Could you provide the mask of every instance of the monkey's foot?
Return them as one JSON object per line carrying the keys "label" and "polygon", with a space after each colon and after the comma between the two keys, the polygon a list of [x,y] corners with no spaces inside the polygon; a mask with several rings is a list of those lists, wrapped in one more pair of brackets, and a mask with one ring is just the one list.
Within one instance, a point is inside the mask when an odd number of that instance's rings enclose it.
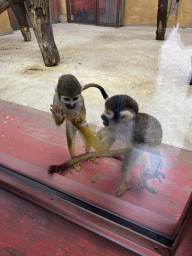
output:
{"label": "monkey's foot", "polygon": [[146,187],[151,193],[153,193],[157,194],[158,193],[157,189],[153,186],[151,184],[149,180],[143,180],[143,184],[145,188]]}
{"label": "monkey's foot", "polygon": [[89,161],[87,162],[92,161],[96,164],[99,164],[99,159],[95,157],[91,157],[93,158],[89,158],[88,160]]}
{"label": "monkey's foot", "polygon": [[131,185],[129,185],[129,182],[127,182],[123,181],[121,185],[117,191],[116,194],[117,197],[119,197],[127,190],[131,188]]}
{"label": "monkey's foot", "polygon": [[73,165],[73,168],[78,172],[82,171],[81,170],[80,165],[81,164],[77,163]]}

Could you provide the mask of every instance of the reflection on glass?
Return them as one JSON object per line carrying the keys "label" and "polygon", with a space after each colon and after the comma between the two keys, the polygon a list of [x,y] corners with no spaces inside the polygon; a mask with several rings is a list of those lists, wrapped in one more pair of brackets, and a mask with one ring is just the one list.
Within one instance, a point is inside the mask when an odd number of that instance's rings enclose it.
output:
{"label": "reflection on glass", "polygon": [[[123,162],[117,159],[109,158],[100,159],[99,166],[92,164],[82,166],[84,172],[79,175],[77,181],[95,189],[96,193],[95,197],[90,199],[92,203],[142,225],[168,237],[174,239],[182,222],[186,206],[192,189],[190,171],[191,173],[191,153],[192,147],[190,139],[191,129],[191,104],[190,87],[189,83],[191,75],[191,51],[190,47],[184,48],[179,40],[178,28],[175,28],[162,46],[159,52],[159,68],[157,76],[153,78],[155,82],[153,88],[145,93],[145,97],[139,95],[139,100],[137,100],[143,111],[139,110],[138,105],[134,98],[124,94],[113,93],[114,96],[109,98],[105,104],[105,109],[102,119],[104,126],[99,132],[95,133],[87,127],[78,122],[74,124],[84,135],[88,141],[96,150],[104,152],[113,149],[127,147],[126,152],[124,154]],[[71,178],[70,173],[63,173],[66,177]],[[106,200],[97,199],[100,196]],[[120,197],[116,199],[115,195]],[[142,94],[142,90],[138,92]]]}

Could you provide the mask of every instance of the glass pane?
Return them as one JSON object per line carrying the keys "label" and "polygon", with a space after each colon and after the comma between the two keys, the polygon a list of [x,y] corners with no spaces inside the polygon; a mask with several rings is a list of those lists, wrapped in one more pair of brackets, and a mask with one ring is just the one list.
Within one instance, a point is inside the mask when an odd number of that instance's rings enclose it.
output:
{"label": "glass pane", "polygon": [[[192,32],[191,28],[167,28],[165,37],[166,41],[155,41],[155,28],[151,26],[127,26],[118,28],[85,26],[66,24],[62,23],[54,27],[55,36],[63,61],[56,67],[45,67],[42,59],[37,50],[35,38],[30,44],[21,44],[20,32],[0,37],[2,47],[1,56],[1,70],[0,119],[0,151],[12,159],[12,168],[21,169],[30,177],[55,188],[63,192],[104,210],[112,215],[116,222],[116,217],[131,222],[163,236],[174,239],[183,220],[192,190],[192,87],[190,83],[192,71],[191,65],[192,47],[191,42]],[[92,161],[82,161],[81,171],[77,172],[73,167],[52,176],[48,174],[48,165],[58,165],[69,160],[70,156],[67,143],[65,124],[57,128],[53,122],[50,110],[54,94],[53,83],[58,81],[61,74],[72,74],[85,84],[90,83],[95,83],[100,85],[106,90],[110,97],[114,95],[127,95],[136,101],[139,106],[139,115],[136,109],[136,104],[130,99],[130,104],[125,104],[120,96],[118,108],[111,108],[112,113],[108,113],[108,119],[103,123],[101,116],[105,107],[105,102],[99,92],[94,89],[87,90],[82,93],[86,106],[86,117],[92,130],[96,130],[97,125],[103,129],[111,116],[113,123],[111,131],[106,132],[105,144],[110,140],[116,140],[111,149],[118,149],[127,148],[126,155],[114,158],[108,157],[99,158],[98,165]],[[96,10],[92,1],[71,1],[71,12],[75,21],[93,20],[93,15]],[[113,22],[116,1],[99,1],[100,22]],[[75,142],[77,156],[85,152],[85,145],[79,133]],[[162,128],[162,142],[156,145],[148,141],[149,137],[156,141],[161,135],[159,124]],[[157,126],[146,117],[143,113],[155,117],[159,122]],[[17,158],[24,162],[33,165],[30,170],[18,160],[13,160]],[[164,31],[160,25],[160,34]],[[15,101],[22,106],[14,105]],[[11,164],[7,159],[4,163]],[[103,19],[106,13],[107,20]],[[1,163],[5,160],[2,156]],[[121,120],[121,126],[117,126]],[[23,107],[27,105],[32,108]]]}

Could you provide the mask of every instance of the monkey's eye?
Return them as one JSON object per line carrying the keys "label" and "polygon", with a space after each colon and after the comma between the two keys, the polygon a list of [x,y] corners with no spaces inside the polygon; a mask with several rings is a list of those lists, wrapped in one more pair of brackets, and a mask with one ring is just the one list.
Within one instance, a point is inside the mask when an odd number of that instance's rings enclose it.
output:
{"label": "monkey's eye", "polygon": [[68,98],[62,98],[66,101],[70,101],[70,99]]}
{"label": "monkey's eye", "polygon": [[77,101],[79,98],[79,96],[77,96],[73,98],[73,101]]}

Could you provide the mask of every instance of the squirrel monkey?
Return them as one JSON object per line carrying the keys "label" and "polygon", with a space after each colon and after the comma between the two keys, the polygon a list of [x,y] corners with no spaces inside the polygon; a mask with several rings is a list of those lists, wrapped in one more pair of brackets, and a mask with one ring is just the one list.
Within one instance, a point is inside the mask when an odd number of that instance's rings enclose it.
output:
{"label": "squirrel monkey", "polygon": [[[164,178],[164,174],[162,172],[162,160],[157,146],[161,144],[162,136],[162,129],[158,120],[152,116],[144,113],[139,113],[139,108],[137,102],[127,95],[116,95],[107,99],[105,103],[105,110],[101,117],[105,127],[97,133],[93,131],[84,125],[83,120],[80,113],[72,120],[72,124],[82,133],[89,143],[98,151],[77,156],[78,161],[92,156],[102,157],[109,156],[119,156],[123,154],[124,158],[121,169],[122,177],[122,183],[116,193],[117,196],[121,196],[126,190],[130,188],[130,183],[129,185],[131,171],[137,158],[140,162],[141,169],[140,173],[144,186],[153,193],[157,193],[157,189],[150,184],[150,179],[156,178],[161,182],[160,175]],[[127,142],[128,146],[126,149],[111,151],[109,150],[117,138]],[[76,158],[59,166],[60,172],[76,162]]]}
{"label": "squirrel monkey", "polygon": [[[72,159],[76,156],[75,151],[75,138],[77,129],[74,127],[70,121],[74,119],[78,112],[80,115],[84,124],[86,121],[86,111],[83,97],[81,96],[82,91],[92,87],[98,88],[101,92],[105,100],[108,96],[104,89],[99,85],[91,83],[86,85],[82,88],[81,84],[79,82],[73,75],[68,74],[60,77],[56,88],[54,97],[53,101],[53,105],[51,105],[51,110],[53,119],[55,123],[58,127],[66,120],[66,132],[68,148]],[[82,134],[85,145],[85,152],[89,152],[91,147],[91,146],[86,140]],[[72,166],[78,171],[80,171],[79,163],[76,163]],[[55,166],[51,166],[49,172],[56,172]],[[98,163],[98,161],[95,157],[94,161]],[[89,125],[85,124],[87,127]]]}

